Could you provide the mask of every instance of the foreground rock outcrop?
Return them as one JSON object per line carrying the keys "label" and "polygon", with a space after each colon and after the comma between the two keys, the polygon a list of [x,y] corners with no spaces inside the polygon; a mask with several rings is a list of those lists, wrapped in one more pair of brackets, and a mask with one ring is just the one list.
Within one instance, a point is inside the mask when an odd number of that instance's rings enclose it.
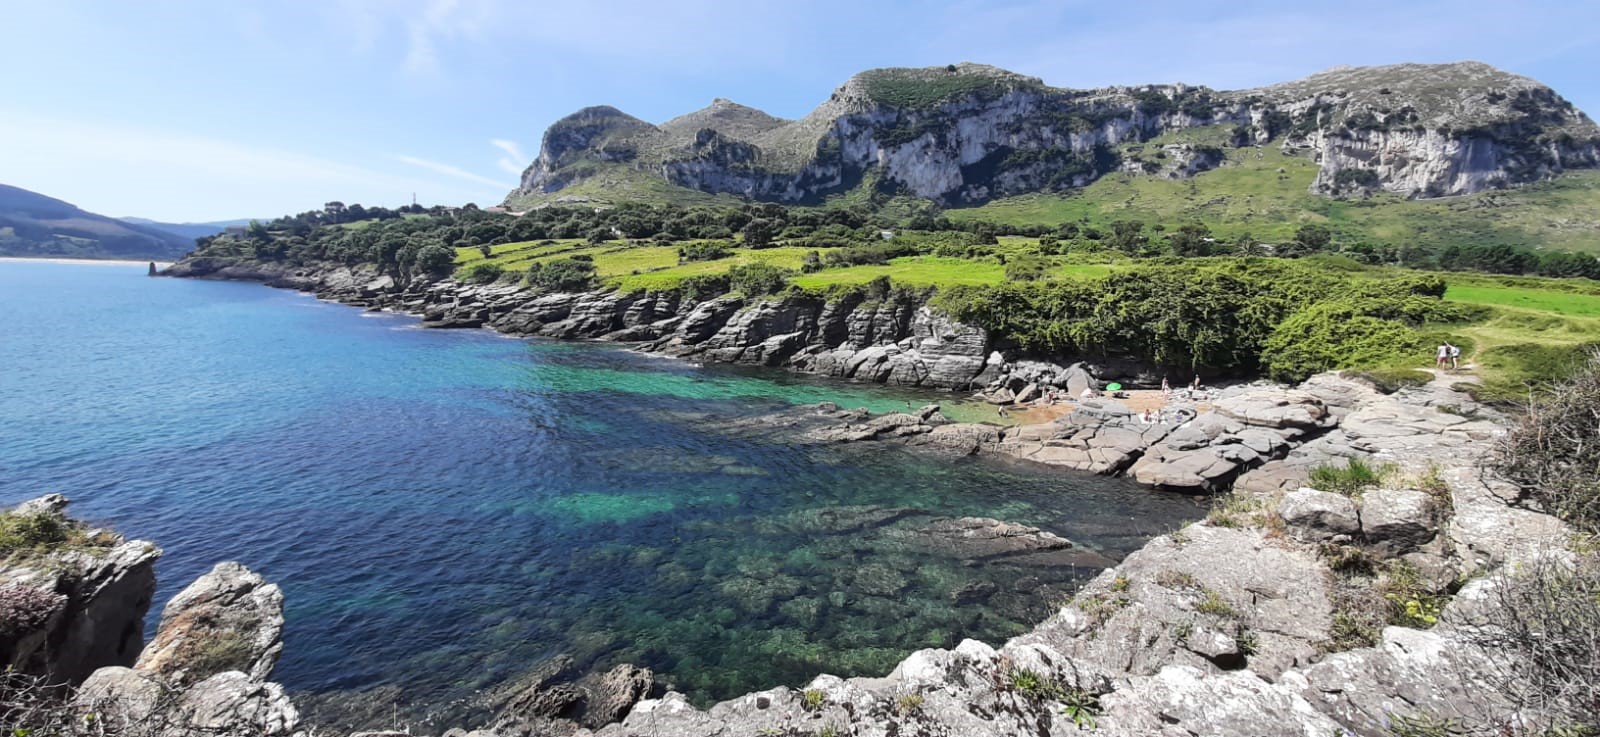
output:
{"label": "foreground rock outcrop", "polygon": [[6,515],[29,520],[44,548],[36,551],[10,551],[0,569],[0,665],[11,671],[44,676],[54,682],[78,683],[99,667],[133,664],[143,642],[143,619],[155,595],[155,563],[162,551],[149,542],[125,539],[111,531],[95,529],[66,517],[67,499],[56,493],[23,503]]}
{"label": "foreground rock outcrop", "polygon": [[279,588],[237,563],[224,561],[178,594],[166,606],[158,632],[131,668],[119,666],[98,669],[84,682],[75,696],[74,707],[107,723],[121,726],[130,734],[176,737],[205,734],[275,736],[295,734],[301,717],[281,685],[268,680],[282,650],[283,598]]}

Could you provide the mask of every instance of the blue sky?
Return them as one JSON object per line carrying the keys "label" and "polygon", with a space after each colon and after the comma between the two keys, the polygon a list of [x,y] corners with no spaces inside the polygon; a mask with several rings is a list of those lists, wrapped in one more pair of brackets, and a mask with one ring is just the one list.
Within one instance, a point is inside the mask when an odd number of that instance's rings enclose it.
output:
{"label": "blue sky", "polygon": [[1230,90],[1296,78],[1334,65],[1477,59],[1545,82],[1592,114],[1600,111],[1600,3],[1593,0],[1344,0],[1335,3],[1151,0],[1132,4],[1069,0],[734,2],[471,0],[172,1],[0,0],[7,31],[0,53],[0,180],[108,214],[186,221],[269,216],[316,207],[329,199],[387,205],[409,203],[413,191],[422,203],[498,203],[534,156],[546,125],[583,105],[610,104],[655,123],[727,97],[786,118],[802,116],[854,72],[880,66],[926,66],[966,60],[994,64],[1069,87],[1180,81]]}

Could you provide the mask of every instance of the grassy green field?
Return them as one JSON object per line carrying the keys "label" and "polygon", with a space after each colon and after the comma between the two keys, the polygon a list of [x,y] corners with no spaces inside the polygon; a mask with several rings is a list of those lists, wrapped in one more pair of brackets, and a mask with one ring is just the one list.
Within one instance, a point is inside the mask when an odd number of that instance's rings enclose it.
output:
{"label": "grassy green field", "polygon": [[1446,294],[1447,299],[1468,303],[1510,308],[1520,311],[1552,314],[1567,317],[1600,318],[1600,295],[1577,293],[1532,287],[1489,286],[1468,284],[1451,284]]}

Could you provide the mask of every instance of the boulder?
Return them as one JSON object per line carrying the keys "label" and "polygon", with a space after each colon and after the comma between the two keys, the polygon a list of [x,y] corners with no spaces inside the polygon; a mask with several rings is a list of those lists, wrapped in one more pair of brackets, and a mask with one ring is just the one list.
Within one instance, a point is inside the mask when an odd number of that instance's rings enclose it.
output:
{"label": "boulder", "polygon": [[1333,654],[1316,664],[1285,675],[1280,683],[1297,691],[1315,707],[1344,725],[1343,733],[1369,737],[1391,737],[1394,716],[1447,716],[1457,722],[1457,734],[1499,734],[1507,716],[1515,712],[1503,694],[1504,663],[1498,663],[1489,653],[1447,632],[1386,627],[1377,646]]}
{"label": "boulder", "polygon": [[1347,496],[1305,488],[1285,494],[1278,508],[1278,514],[1284,521],[1291,536],[1302,542],[1319,542],[1341,536],[1353,536],[1361,531],[1361,522],[1355,502]]}
{"label": "boulder", "polygon": [[994,559],[1042,551],[1062,550],[1074,547],[1071,541],[1047,531],[1024,525],[987,518],[965,517],[961,518],[938,518],[911,530],[893,529],[891,534],[907,537],[907,542],[917,548],[941,551],[963,559],[974,560]]}
{"label": "boulder", "polygon": [[64,495],[52,493],[33,499],[22,502],[10,511],[14,515],[35,515],[44,514],[58,516],[63,516],[70,501]]}
{"label": "boulder", "polygon": [[1380,490],[1367,491],[1363,496],[1360,511],[1361,532],[1369,545],[1389,555],[1398,555],[1415,549],[1432,540],[1438,529],[1438,508],[1436,502],[1427,493],[1411,490]]}
{"label": "boulder", "polygon": [[165,607],[157,634],[141,654],[134,668],[162,676],[175,684],[193,683],[223,671],[238,670],[257,682],[267,681],[282,651],[283,597],[280,588],[236,562],[222,562],[175,596]]}
{"label": "boulder", "polygon": [[586,727],[595,728],[623,719],[636,703],[649,695],[654,686],[654,676],[651,670],[629,664],[620,664],[598,677],[580,680],[579,685],[584,694],[584,707],[580,723]]}
{"label": "boulder", "polygon": [[1101,698],[1104,713],[1097,721],[1097,734],[1125,737],[1156,735],[1226,735],[1230,737],[1321,737],[1344,734],[1339,724],[1317,710],[1301,694],[1266,681],[1251,672],[1211,674],[1190,666],[1175,665],[1164,668],[1154,675],[1132,679],[1127,687]]}
{"label": "boulder", "polygon": [[188,737],[195,734],[279,737],[295,734],[299,719],[298,711],[278,684],[255,681],[238,671],[219,673],[184,690],[176,689],[155,674],[116,666],[99,669],[85,681],[73,698],[76,708],[100,714],[99,723],[121,726],[123,733],[155,737]]}
{"label": "boulder", "polygon": [[1001,437],[1001,427],[978,423],[952,423],[933,427],[931,431],[914,439],[913,444],[933,446],[968,455],[976,453],[984,449],[989,449],[999,444]]}
{"label": "boulder", "polygon": [[1042,393],[1038,384],[1032,383],[1028,383],[1015,393],[1014,401],[1019,404],[1023,404],[1031,402],[1040,398]]}
{"label": "boulder", "polygon": [[1092,388],[1095,384],[1093,376],[1079,364],[1074,364],[1061,373],[1056,383],[1065,389],[1068,397],[1075,398],[1081,397],[1085,389]]}
{"label": "boulder", "polygon": [[1288,428],[1320,428],[1332,425],[1332,419],[1325,404],[1314,395],[1301,391],[1273,387],[1259,389],[1235,396],[1216,400],[1214,407],[1216,412],[1249,425],[1279,429]]}
{"label": "boulder", "polygon": [[1231,529],[1196,523],[1173,535],[1158,537],[1083,587],[1069,606],[1014,642],[1042,644],[1081,661],[1098,664],[1114,675],[1153,675],[1169,664],[1188,664],[1211,672],[1239,665],[1226,659],[1221,665],[1192,648],[1225,654],[1225,643],[1187,643],[1188,637],[1203,636],[1208,629],[1236,639],[1243,630],[1255,636],[1254,654],[1245,656],[1249,669],[1270,679],[1290,667],[1312,661],[1320,655],[1316,645],[1327,639],[1334,618],[1327,570],[1311,552],[1288,548],[1257,529]]}

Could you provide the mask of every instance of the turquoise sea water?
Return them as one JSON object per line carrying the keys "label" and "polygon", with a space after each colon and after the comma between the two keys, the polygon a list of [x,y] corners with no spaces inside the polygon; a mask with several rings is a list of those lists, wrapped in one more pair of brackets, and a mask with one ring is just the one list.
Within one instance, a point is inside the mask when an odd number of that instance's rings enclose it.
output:
{"label": "turquoise sea water", "polygon": [[[973,637],[996,641],[1027,628],[1092,570],[976,563],[944,553],[917,529],[938,516],[988,516],[1045,527],[1115,559],[1199,512],[1191,501],[1115,480],[1048,472],[991,461],[931,457],[884,445],[820,448],[728,427],[742,416],[817,400],[888,411],[938,395],[688,364],[594,344],[512,340],[483,331],[423,331],[411,317],[369,313],[258,285],[146,278],[143,266],[0,262],[0,504],[58,491],[73,498],[75,513],[164,547],[154,622],[164,601],[219,560],[239,560],[283,586],[287,600],[286,652],[275,678],[304,695],[368,691],[398,702],[462,703],[557,653],[570,654],[581,669],[641,663],[702,702],[828,673],[883,673],[908,651]],[[914,509],[886,525],[855,523],[861,506]]]}

